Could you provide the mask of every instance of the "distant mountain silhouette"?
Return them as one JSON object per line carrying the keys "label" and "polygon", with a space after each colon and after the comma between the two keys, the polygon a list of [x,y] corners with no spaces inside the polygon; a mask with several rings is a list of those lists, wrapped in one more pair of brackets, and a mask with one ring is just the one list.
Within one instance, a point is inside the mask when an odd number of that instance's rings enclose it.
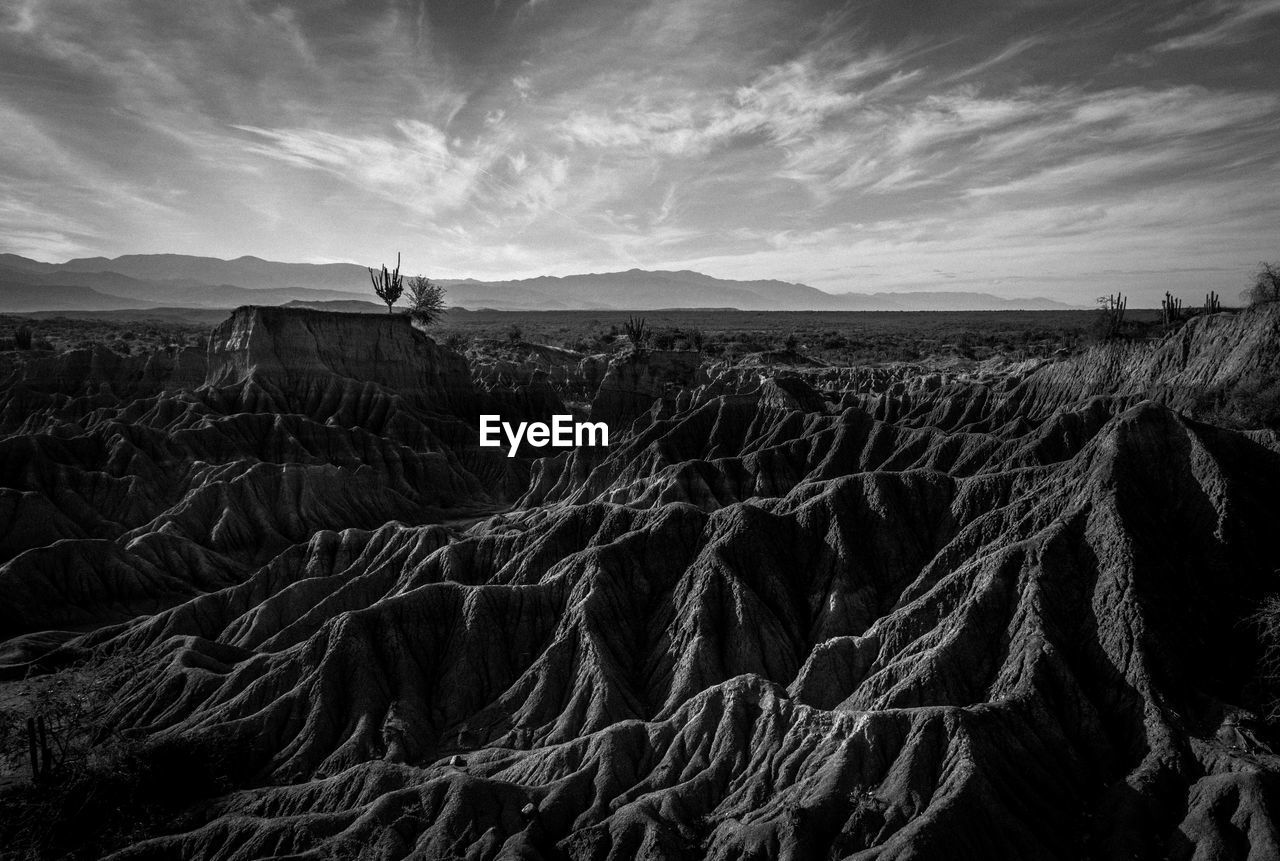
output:
{"label": "distant mountain silhouette", "polygon": [[[174,254],[82,258],[55,265],[11,254],[0,254],[0,311],[69,310],[109,310],[158,307],[233,308],[240,305],[372,301],[366,268],[355,264],[308,264],[275,262],[247,256],[231,260]],[[749,310],[1042,310],[1070,308],[1067,304],[1044,298],[1007,299],[983,293],[939,291],[903,293],[830,293],[802,284],[776,280],[730,281],[691,271],[631,271],[487,282],[470,279],[440,279],[453,306],[502,310],[632,310],[714,308]]]}
{"label": "distant mountain silhouette", "polygon": [[357,293],[369,282],[366,268],[353,264],[310,264],[273,262],[246,255],[232,260],[174,254],[127,255],[111,259],[101,257],[75,259],[60,265],[59,270],[66,272],[115,272],[137,279],[154,282],[191,281],[206,284],[226,284],[252,289],[275,288],[323,289]]}

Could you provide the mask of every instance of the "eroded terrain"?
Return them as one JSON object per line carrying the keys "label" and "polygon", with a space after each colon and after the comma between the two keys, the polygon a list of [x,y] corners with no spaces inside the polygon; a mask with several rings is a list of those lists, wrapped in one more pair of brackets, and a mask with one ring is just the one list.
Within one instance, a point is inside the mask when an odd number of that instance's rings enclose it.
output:
{"label": "eroded terrain", "polygon": [[[456,353],[415,332],[405,318],[261,308],[239,310],[196,347],[136,357],[87,350],[34,360],[12,371],[0,389],[0,662],[10,680],[96,655],[131,655],[107,720],[114,733],[219,753],[219,789],[115,848],[119,859],[402,858],[1270,858],[1280,856],[1280,759],[1271,753],[1275,685],[1262,666],[1269,641],[1251,618],[1280,585],[1280,436],[1263,422],[1223,418],[1242,386],[1280,378],[1280,312],[1200,316],[1154,344],[1104,345],[1057,358],[985,362],[960,369],[721,359],[673,349],[591,356],[558,349]],[[612,446],[554,454],[526,447],[517,459],[476,444],[479,413],[540,420],[564,411],[610,422]]]}

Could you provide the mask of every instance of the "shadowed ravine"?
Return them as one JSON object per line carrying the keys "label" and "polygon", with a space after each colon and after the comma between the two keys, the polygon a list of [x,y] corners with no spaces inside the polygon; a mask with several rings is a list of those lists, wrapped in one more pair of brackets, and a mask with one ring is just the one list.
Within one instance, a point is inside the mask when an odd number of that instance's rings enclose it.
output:
{"label": "shadowed ravine", "polygon": [[[1248,376],[1280,379],[1280,312],[1201,316],[1153,346],[1095,348],[1072,357],[951,375],[906,369],[736,367],[673,351],[571,362],[495,386],[482,363],[442,348],[398,317],[245,307],[213,332],[207,352],[139,360],[71,354],[11,373],[0,391],[0,667],[10,679],[94,653],[140,655],[109,719],[118,730],[223,750],[235,785],[113,856],[118,859],[421,858],[629,859],[1266,858],[1280,857],[1280,766],[1265,713],[1277,692],[1258,677],[1263,644],[1247,620],[1280,585],[1280,436],[1273,429],[1224,426],[1210,409]],[[545,419],[585,392],[615,430],[611,447],[512,459],[476,444],[479,413]]]}

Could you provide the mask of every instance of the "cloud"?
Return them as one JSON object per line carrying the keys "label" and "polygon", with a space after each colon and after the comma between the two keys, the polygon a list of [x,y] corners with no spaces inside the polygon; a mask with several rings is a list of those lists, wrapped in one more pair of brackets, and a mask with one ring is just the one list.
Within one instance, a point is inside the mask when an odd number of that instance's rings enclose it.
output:
{"label": "cloud", "polygon": [[[956,282],[1028,289],[1025,272],[1053,268],[1084,292],[1097,271],[1153,270],[1202,250],[1226,270],[1233,253],[1252,261],[1271,252],[1280,206],[1261,191],[1276,187],[1275,131],[1280,125],[1274,74],[1261,39],[1278,0],[1120,5],[1085,22],[1072,4],[1012,4],[997,13],[871,4],[793,6],[764,0],[603,0],[594,4],[504,3],[479,16],[446,3],[334,4],[227,2],[199,11],[161,0],[23,0],[0,9],[0,190],[13,205],[0,210],[0,244],[52,254],[157,251],[359,260],[404,250],[445,275],[504,277],[645,266],[708,268],[715,274],[817,281],[828,289],[919,287],[951,272]],[[1212,66],[1188,57],[1189,48],[1231,46]]]}
{"label": "cloud", "polygon": [[[628,149],[672,156],[702,156],[744,137],[758,136],[773,146],[788,148],[810,138],[832,118],[847,114],[868,95],[858,88],[868,79],[892,70],[898,61],[892,55],[874,54],[850,61],[835,69],[823,69],[812,54],[766,69],[746,83],[734,88],[708,92],[681,91],[662,100],[640,95],[606,111],[575,111],[555,128],[565,139],[587,147]],[[910,76],[900,76],[881,86],[897,87]]]}
{"label": "cloud", "polygon": [[1177,19],[1175,24],[1193,23],[1197,25],[1208,24],[1202,28],[1182,36],[1171,38],[1152,47],[1156,52],[1230,47],[1263,37],[1269,31],[1258,24],[1265,19],[1280,16],[1280,0],[1218,0],[1212,3],[1200,5]]}
{"label": "cloud", "polygon": [[443,129],[424,122],[404,120],[394,123],[394,134],[350,136],[315,130],[238,127],[261,141],[244,146],[244,152],[277,160],[297,168],[323,172],[344,183],[378,195],[419,215],[435,218],[456,215],[463,209],[482,209],[491,225],[518,228],[522,222],[556,211],[565,203],[569,166],[567,158],[515,150],[511,136],[500,131],[470,143],[448,136]]}

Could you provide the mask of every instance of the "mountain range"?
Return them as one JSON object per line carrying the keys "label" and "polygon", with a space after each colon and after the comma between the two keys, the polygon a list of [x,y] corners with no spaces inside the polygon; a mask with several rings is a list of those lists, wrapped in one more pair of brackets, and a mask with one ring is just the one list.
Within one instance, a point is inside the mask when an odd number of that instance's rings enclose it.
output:
{"label": "mountain range", "polygon": [[[247,256],[230,260],[174,254],[79,258],[55,265],[12,254],[0,254],[0,312],[109,311],[171,307],[228,309],[247,304],[272,305],[289,303],[374,302],[365,267],[348,263],[316,264],[274,262]],[[539,277],[515,280],[436,279],[446,289],[448,304],[471,309],[520,310],[644,310],[678,308],[725,308],[766,311],[799,310],[883,311],[896,310],[1047,310],[1071,308],[1068,304],[1045,298],[1009,299],[979,292],[937,291],[902,293],[829,293],[806,285],[776,280],[726,280],[691,271],[651,271],[634,269],[623,272]]]}

